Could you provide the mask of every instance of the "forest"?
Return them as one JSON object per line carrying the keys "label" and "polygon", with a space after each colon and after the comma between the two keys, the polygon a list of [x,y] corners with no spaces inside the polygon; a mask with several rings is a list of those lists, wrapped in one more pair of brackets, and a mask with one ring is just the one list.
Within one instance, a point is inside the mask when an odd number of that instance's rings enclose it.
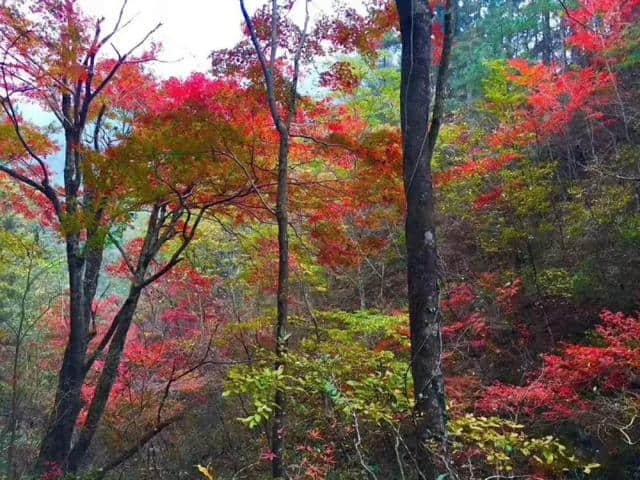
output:
{"label": "forest", "polygon": [[[0,480],[286,479],[291,480],[640,480],[640,0],[209,0],[236,13],[238,40],[227,49],[206,45],[209,68],[162,75],[154,67],[167,61],[157,37],[164,25],[141,29],[126,0],[108,2],[112,15],[102,18],[88,13],[82,0],[2,0],[0,7]],[[205,13],[186,0],[180,8],[194,18]]]}

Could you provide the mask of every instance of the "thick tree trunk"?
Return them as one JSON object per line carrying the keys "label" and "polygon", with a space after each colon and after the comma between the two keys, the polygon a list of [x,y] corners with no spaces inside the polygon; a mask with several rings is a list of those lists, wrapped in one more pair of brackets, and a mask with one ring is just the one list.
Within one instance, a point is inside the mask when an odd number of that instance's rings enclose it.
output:
{"label": "thick tree trunk", "polygon": [[[85,315],[87,311],[86,304],[92,305],[93,297],[85,298],[85,257],[81,245],[81,236],[79,231],[69,230],[65,236],[67,264],[69,279],[69,334],[58,379],[58,383],[54,403],[45,434],[41,443],[37,468],[44,469],[50,462],[65,468],[76,421],[81,408],[81,389],[84,379],[84,367],[87,345],[88,320]],[[61,103],[63,117],[65,121],[65,157],[64,178],[66,201],[65,219],[70,219],[70,225],[74,224],[75,217],[78,213],[79,191],[81,180],[80,166],[81,162],[80,152],[75,147],[81,143],[82,126],[78,126],[73,115],[72,100],[70,94],[63,94]]]}
{"label": "thick tree trunk", "polygon": [[[113,320],[112,327],[107,333],[102,347],[109,346],[104,365],[99,377],[97,386],[90,404],[85,424],[80,431],[76,442],[68,455],[68,470],[75,473],[82,465],[105,410],[112,388],[118,374],[118,370],[128,334],[144,287],[149,266],[164,242],[159,237],[166,218],[160,211],[159,207],[154,207],[147,224],[147,229],[139,258],[130,286],[128,296]],[[86,287],[95,293],[97,273],[87,267],[86,282]],[[90,368],[95,352],[88,363],[83,362],[84,376]]]}
{"label": "thick tree trunk", "polygon": [[133,319],[141,293],[141,287],[134,285],[130,289],[128,297],[118,312],[114,321],[118,325],[111,340],[103,369],[99,378],[98,384],[89,408],[86,422],[80,433],[76,442],[69,455],[68,470],[74,473],[80,467],[95,434],[107,404],[111,390],[116,379],[127,335]]}
{"label": "thick tree trunk", "polygon": [[431,174],[431,160],[441,120],[443,99],[452,33],[452,3],[448,2],[445,17],[445,35],[447,39],[440,68],[438,72],[433,117],[430,124],[432,48],[431,42],[433,13],[428,3],[417,0],[396,0],[399,14],[402,41],[401,84],[401,121],[403,137],[403,175],[407,209],[405,230],[407,250],[408,294],[412,359],[411,367],[414,384],[416,426],[418,439],[418,454],[419,466],[426,478],[434,478],[436,474],[433,458],[426,447],[428,442],[441,443],[445,437],[445,400],[443,374],[441,367],[441,331],[439,313],[438,265],[436,243],[434,198]]}
{"label": "thick tree trunk", "polygon": [[53,462],[65,468],[75,424],[81,408],[81,389],[84,379],[84,366],[87,344],[87,323],[84,316],[85,304],[83,285],[84,259],[79,251],[78,237],[74,235],[67,239],[67,259],[69,275],[69,311],[70,331],[59,375],[55,399],[46,432],[40,447],[39,460],[39,468],[46,468],[47,464]]}
{"label": "thick tree trunk", "polygon": [[[79,232],[67,232],[66,239],[67,264],[69,276],[69,313],[70,331],[59,375],[54,405],[50,415],[48,427],[41,444],[38,462],[38,469],[46,468],[48,463],[55,463],[66,469],[74,429],[81,407],[81,389],[86,375],[85,362],[88,344],[89,328],[92,316],[92,306],[96,293],[103,256],[104,239],[98,234],[99,227],[97,223],[87,230],[87,239],[82,246]],[[78,212],[80,174],[78,170],[81,160],[80,153],[72,147],[80,143],[81,128],[68,128],[65,133],[66,148],[64,177],[67,196],[66,214],[71,220]],[[65,97],[63,103],[66,118],[71,118],[69,110],[69,99]],[[96,216],[96,222],[100,222],[99,212]]]}

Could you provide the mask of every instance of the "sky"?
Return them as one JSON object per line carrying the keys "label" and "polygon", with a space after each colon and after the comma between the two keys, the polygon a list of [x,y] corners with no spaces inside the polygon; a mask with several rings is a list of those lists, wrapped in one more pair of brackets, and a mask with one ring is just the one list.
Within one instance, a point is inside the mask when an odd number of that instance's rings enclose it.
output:
{"label": "sky", "polygon": [[[149,66],[161,79],[175,76],[184,78],[194,71],[207,72],[210,68],[209,54],[215,49],[232,48],[242,37],[243,20],[238,0],[127,0],[123,21],[132,21],[114,37],[112,42],[120,52],[126,51],[136,44],[159,23],[163,24],[153,35],[150,40],[161,43],[162,49],[159,56],[160,62],[155,62]],[[104,16],[103,31],[110,31],[116,20],[123,0],[77,0],[84,13],[99,18]],[[25,104],[21,110],[25,118],[41,126],[47,126],[54,118],[35,105]],[[312,19],[322,13],[329,13],[335,0],[310,0],[310,12]],[[290,15],[301,25],[304,17],[303,2],[299,1]],[[250,13],[265,2],[264,0],[244,0]],[[350,4],[357,8],[362,8],[363,0],[340,0],[344,3]],[[51,160],[54,170],[61,168],[61,158],[57,155]]]}
{"label": "sky", "polygon": [[[161,21],[162,25],[152,38],[163,45],[161,57],[163,63],[154,64],[154,70],[163,77],[175,75],[181,76],[195,70],[205,71],[210,67],[206,57],[214,49],[231,47],[241,38],[241,16],[238,0],[128,0],[125,12],[125,18],[133,18],[132,23],[114,39],[114,44],[122,51],[135,44],[150,30]],[[85,12],[98,17],[105,17],[105,30],[112,25],[122,3],[118,0],[80,0],[80,4]],[[248,7],[254,3],[249,0]]]}
{"label": "sky", "polygon": [[[150,30],[161,21],[162,25],[152,38],[163,45],[161,63],[157,63],[152,67],[158,75],[166,78],[173,76],[183,77],[194,71],[207,71],[210,65],[207,58],[212,50],[233,47],[242,37],[242,17],[238,0],[128,0],[124,18],[133,18],[133,22],[114,39],[114,44],[122,51],[135,44]],[[78,0],[84,12],[99,17],[105,17],[104,29],[108,30],[115,20],[121,5],[121,0]],[[329,12],[334,0],[311,0],[310,11],[312,17],[321,12]],[[249,12],[265,2],[263,0],[245,0]],[[298,6],[292,13],[294,17],[300,17],[300,24],[303,15],[302,2],[298,2]],[[357,7],[362,4],[362,0],[342,0]]]}

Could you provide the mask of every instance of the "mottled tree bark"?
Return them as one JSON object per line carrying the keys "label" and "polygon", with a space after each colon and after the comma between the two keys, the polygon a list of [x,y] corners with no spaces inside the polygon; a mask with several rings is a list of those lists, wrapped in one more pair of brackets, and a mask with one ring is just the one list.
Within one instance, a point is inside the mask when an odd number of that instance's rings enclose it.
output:
{"label": "mottled tree bark", "polygon": [[[42,469],[51,461],[65,468],[76,420],[81,408],[81,388],[85,377],[84,364],[88,340],[87,336],[89,320],[86,316],[86,305],[94,301],[90,291],[85,292],[85,273],[86,263],[79,232],[69,231],[65,236],[67,265],[69,281],[69,314],[70,330],[59,375],[54,403],[45,434],[41,443],[38,463]],[[64,179],[66,199],[66,209],[61,219],[73,218],[78,212],[81,181],[80,167],[82,160],[79,152],[74,146],[79,145],[86,119],[77,118],[74,112],[80,106],[73,104],[70,94],[63,94],[61,104],[65,127],[65,158]]]}
{"label": "mottled tree bark", "polygon": [[434,478],[436,474],[435,463],[426,446],[430,441],[443,442],[446,434],[444,381],[441,366],[442,342],[439,309],[438,264],[433,186],[431,172],[431,161],[442,118],[445,85],[453,32],[453,0],[447,2],[445,14],[445,40],[441,64],[438,70],[432,111],[431,75],[432,71],[432,25],[434,14],[428,3],[417,0],[396,0],[399,15],[402,42],[401,83],[401,122],[403,138],[403,177],[407,206],[405,230],[406,237],[408,293],[411,345],[411,366],[414,383],[416,430],[418,441],[418,462],[423,474],[428,478]]}

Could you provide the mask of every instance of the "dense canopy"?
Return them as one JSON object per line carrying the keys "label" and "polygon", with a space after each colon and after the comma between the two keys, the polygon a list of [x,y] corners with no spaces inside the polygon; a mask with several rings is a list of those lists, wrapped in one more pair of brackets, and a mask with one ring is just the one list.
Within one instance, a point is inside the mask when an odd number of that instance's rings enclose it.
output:
{"label": "dense canopy", "polygon": [[[640,0],[237,0],[239,43],[220,50],[208,45],[210,69],[160,75],[154,66],[167,60],[155,38],[163,25],[141,31],[125,0],[105,20],[85,13],[79,0],[5,0],[0,8],[0,477],[10,479],[259,479],[324,480],[635,479],[640,471]],[[119,34],[126,29],[137,32],[134,43],[120,46]],[[191,16],[201,15],[196,6],[183,1]]]}

